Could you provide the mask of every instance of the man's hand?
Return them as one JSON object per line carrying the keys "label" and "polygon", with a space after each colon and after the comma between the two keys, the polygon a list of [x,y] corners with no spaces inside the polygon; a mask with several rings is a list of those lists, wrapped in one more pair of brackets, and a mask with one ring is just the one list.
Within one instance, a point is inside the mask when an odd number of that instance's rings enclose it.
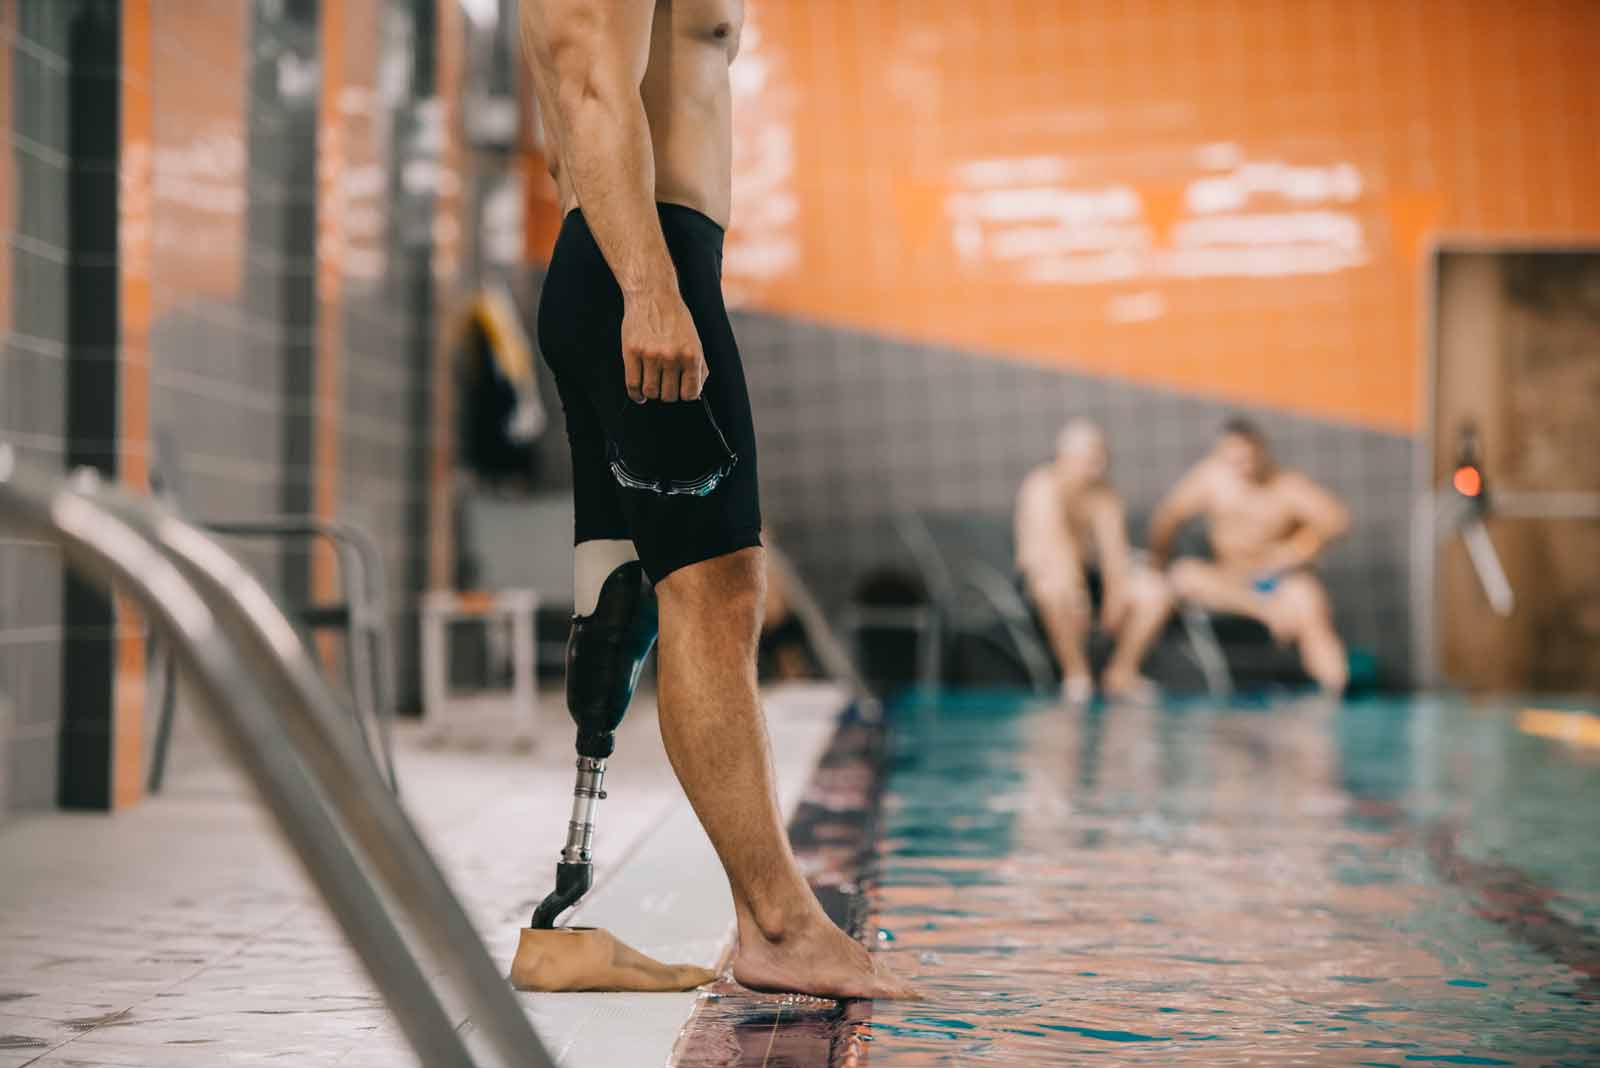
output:
{"label": "man's hand", "polygon": [[627,295],[621,332],[621,342],[627,393],[634,402],[641,404],[648,400],[670,402],[699,399],[708,372],[701,343],[693,320],[679,293],[675,290]]}

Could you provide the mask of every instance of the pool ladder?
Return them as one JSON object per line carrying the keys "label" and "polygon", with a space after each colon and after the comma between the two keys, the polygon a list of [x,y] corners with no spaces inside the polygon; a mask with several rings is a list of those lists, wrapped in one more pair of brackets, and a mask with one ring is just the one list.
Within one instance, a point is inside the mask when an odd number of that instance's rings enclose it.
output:
{"label": "pool ladder", "polygon": [[[294,627],[257,578],[211,536],[151,499],[133,495],[86,470],[63,480],[23,469],[10,446],[0,442],[0,528],[14,529],[60,548],[69,565],[94,582],[130,597],[168,635],[235,761],[243,768],[389,1006],[422,1065],[433,1067],[549,1068],[554,1064],[444,876],[377,769]],[[390,908],[408,920],[407,929],[443,970],[469,1013],[471,1027],[457,1027]]]}

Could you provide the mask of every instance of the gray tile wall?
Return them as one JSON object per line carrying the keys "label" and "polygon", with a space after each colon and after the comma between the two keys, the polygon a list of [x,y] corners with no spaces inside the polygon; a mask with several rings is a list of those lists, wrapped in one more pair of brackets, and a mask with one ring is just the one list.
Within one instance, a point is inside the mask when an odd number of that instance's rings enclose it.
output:
{"label": "gray tile wall", "polygon": [[[69,157],[68,152],[69,51],[72,26],[84,5],[67,0],[47,4],[0,0],[0,50],[7,52],[6,79],[0,91],[0,180],[8,185],[10,210],[0,217],[0,254],[9,258],[8,315],[0,319],[0,436],[14,445],[20,460],[47,469],[60,469],[66,460],[66,391]],[[53,804],[61,717],[62,570],[56,554],[46,546],[0,532],[0,701],[10,704],[10,714],[0,719],[1,812]]]}

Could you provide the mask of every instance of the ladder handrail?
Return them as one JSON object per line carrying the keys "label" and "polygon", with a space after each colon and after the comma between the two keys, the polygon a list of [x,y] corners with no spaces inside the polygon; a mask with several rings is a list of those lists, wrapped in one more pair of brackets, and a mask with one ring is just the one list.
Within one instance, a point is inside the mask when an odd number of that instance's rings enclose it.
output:
{"label": "ladder handrail", "polygon": [[[428,944],[462,978],[476,1024],[508,1068],[549,1068],[553,1063],[433,861],[365,754],[355,755],[356,744],[321,676],[306,678],[310,657],[269,596],[267,618],[242,627],[240,615],[262,608],[250,597],[203,597],[196,580],[243,567],[219,546],[152,502],[98,484],[92,474],[64,483],[20,470],[10,447],[0,442],[0,524],[15,525],[60,548],[70,564],[104,587],[125,592],[171,633],[234,757],[249,776],[424,1064],[468,1068],[477,1064],[350,845],[360,845]],[[363,804],[346,812],[343,831],[317,788],[331,773],[358,784],[342,794]],[[274,687],[314,701],[286,701],[294,728],[288,731],[259,685],[261,669],[272,671]],[[258,674],[249,671],[234,647],[240,633],[265,636],[249,649]],[[440,888],[447,897],[444,922],[421,908],[438,908]],[[419,887],[394,886],[398,874],[420,878]],[[265,592],[252,578],[250,592]]]}

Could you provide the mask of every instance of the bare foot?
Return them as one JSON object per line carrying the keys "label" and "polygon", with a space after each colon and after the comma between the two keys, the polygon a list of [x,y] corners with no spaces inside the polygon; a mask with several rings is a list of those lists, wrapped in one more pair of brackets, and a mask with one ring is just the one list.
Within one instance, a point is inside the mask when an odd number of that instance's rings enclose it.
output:
{"label": "bare foot", "polygon": [[1108,672],[1102,679],[1102,689],[1108,700],[1148,706],[1159,703],[1161,695],[1161,687],[1150,679],[1137,673],[1120,674]]}
{"label": "bare foot", "polygon": [[880,999],[919,999],[920,995],[911,985],[877,964],[870,953],[824,917],[811,919],[776,940],[764,936],[758,929],[741,933],[739,951],[733,963],[733,977],[741,984],[755,991],[805,994],[820,997]]}
{"label": "bare foot", "polygon": [[1063,680],[1062,691],[1063,699],[1070,704],[1087,704],[1094,696],[1094,682],[1092,676],[1084,674],[1082,675],[1069,675]]}

